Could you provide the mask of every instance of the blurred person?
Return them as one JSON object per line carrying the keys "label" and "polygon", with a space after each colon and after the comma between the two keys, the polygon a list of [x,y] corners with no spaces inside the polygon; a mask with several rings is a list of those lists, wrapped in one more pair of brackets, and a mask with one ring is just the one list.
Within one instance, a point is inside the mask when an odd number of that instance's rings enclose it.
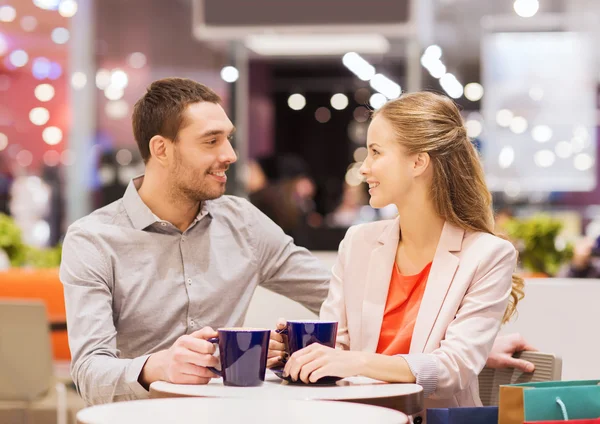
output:
{"label": "blurred person", "polygon": [[306,226],[317,227],[321,225],[322,219],[321,215],[316,212],[314,198],[316,191],[315,183],[309,175],[308,166],[305,161],[295,155],[287,154],[280,158],[270,157],[259,160],[258,164],[264,164],[261,168],[264,174],[270,176],[262,188],[249,194],[249,201],[277,224],[285,233],[293,238],[295,243],[302,246],[307,245]]}
{"label": "blurred person", "polygon": [[261,190],[267,186],[268,182],[266,175],[259,163],[255,160],[252,159],[248,161],[246,179],[246,192],[250,195],[257,192]]}
{"label": "blurred person", "polygon": [[0,154],[0,213],[10,215],[10,194],[11,186],[13,182],[13,173],[9,167],[4,155]]}
{"label": "blurred person", "polygon": [[588,237],[584,237],[578,241],[575,245],[570,263],[561,269],[558,276],[566,278],[600,278],[600,237],[595,239]]}
{"label": "blurred person", "polygon": [[[327,298],[321,309],[320,319],[338,321],[337,349],[314,344],[293,354],[285,365],[284,373],[294,379],[312,383],[325,376],[345,377],[361,375],[389,382],[416,383],[423,386],[427,407],[480,406],[477,377],[486,363],[501,325],[510,318],[523,294],[523,280],[515,274],[517,252],[511,243],[495,235],[491,199],[477,152],[469,139],[457,106],[447,97],[427,92],[407,94],[387,103],[376,112],[368,130],[368,156],[360,170],[369,185],[370,204],[377,209],[392,203],[398,208],[399,218],[351,227],[341,243]],[[499,346],[497,354],[506,356],[514,346]]]}
{"label": "blurred person", "polygon": [[342,197],[340,204],[336,209],[327,216],[325,220],[328,226],[333,227],[338,227],[347,228],[361,221],[361,208],[367,203],[367,199],[364,187],[363,185],[353,186],[345,182],[343,186]]}
{"label": "blurred person", "polygon": [[242,325],[255,288],[260,285],[299,302],[312,311],[318,311],[327,293],[329,274],[307,250],[299,247],[274,223],[243,198],[225,195],[228,167],[238,159],[229,141],[235,129],[221,106],[219,96],[208,87],[187,79],[169,78],[153,82],[135,105],[132,118],[134,135],[146,167],[145,174],[131,180],[122,198],[73,223],[69,228],[64,241],[60,276],[64,288],[69,340],[72,355],[71,374],[79,392],[88,405],[148,397],[149,384],[158,380],[184,384],[206,384],[215,375],[206,368],[217,365],[213,344],[206,340],[216,336],[215,328]]}

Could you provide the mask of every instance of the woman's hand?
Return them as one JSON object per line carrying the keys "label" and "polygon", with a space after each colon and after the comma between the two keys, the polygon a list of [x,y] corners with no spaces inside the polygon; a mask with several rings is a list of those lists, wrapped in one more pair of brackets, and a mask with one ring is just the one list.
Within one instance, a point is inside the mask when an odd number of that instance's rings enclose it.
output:
{"label": "woman's hand", "polygon": [[537,351],[534,347],[528,344],[524,338],[518,333],[506,335],[498,335],[494,343],[492,350],[489,355],[486,366],[490,368],[515,368],[520,370],[523,372],[533,372],[535,368],[534,364],[522,359],[514,358],[512,355],[517,352],[528,351]]}
{"label": "woman's hand", "polygon": [[[279,366],[283,366],[288,355],[287,336],[286,336],[275,331],[271,331],[270,337],[267,363],[267,367],[271,368]],[[288,322],[284,319],[280,318],[276,326],[276,330],[282,330],[286,328]]]}
{"label": "woman's hand", "polygon": [[343,378],[360,374],[361,367],[363,363],[363,359],[362,352],[352,351],[346,351],[332,348],[316,343],[314,343],[309,346],[294,353],[287,362],[284,369],[284,376],[290,376],[295,382],[299,379],[305,383],[313,383],[323,377],[328,376],[339,377]]}

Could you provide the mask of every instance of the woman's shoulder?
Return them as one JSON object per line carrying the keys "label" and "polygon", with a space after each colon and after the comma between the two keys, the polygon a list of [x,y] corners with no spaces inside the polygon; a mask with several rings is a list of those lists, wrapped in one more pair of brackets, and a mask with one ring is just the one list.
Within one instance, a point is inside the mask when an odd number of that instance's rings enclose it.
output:
{"label": "woman's shoulder", "polygon": [[463,243],[463,251],[476,252],[480,255],[488,256],[491,255],[503,257],[509,255],[516,255],[516,250],[514,246],[510,241],[496,235],[484,232],[477,232],[469,231],[465,233],[465,237]]}
{"label": "woman's shoulder", "polygon": [[395,224],[394,218],[389,220],[383,220],[372,222],[359,224],[351,226],[348,230],[345,237],[347,239],[358,239],[362,241],[377,241],[382,234],[388,230]]}

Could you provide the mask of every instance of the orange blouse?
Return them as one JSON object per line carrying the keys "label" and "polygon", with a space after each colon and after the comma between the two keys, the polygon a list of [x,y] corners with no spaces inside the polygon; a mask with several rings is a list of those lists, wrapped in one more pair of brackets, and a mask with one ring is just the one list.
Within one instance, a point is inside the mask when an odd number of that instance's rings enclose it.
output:
{"label": "orange blouse", "polygon": [[422,271],[415,275],[405,276],[400,273],[397,264],[394,264],[384,314],[379,340],[376,352],[387,355],[408,354],[412,338],[413,331],[432,263],[430,262]]}

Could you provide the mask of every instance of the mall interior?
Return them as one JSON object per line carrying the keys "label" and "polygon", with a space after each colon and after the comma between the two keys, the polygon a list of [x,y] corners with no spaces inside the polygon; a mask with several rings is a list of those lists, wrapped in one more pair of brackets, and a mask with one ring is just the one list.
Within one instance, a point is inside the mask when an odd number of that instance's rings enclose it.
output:
{"label": "mall interior", "polygon": [[[74,365],[76,321],[97,312],[91,290],[85,308],[66,294],[71,267],[63,262],[69,226],[98,209],[119,204],[133,180],[145,174],[148,161],[138,147],[132,127],[134,107],[153,81],[172,77],[189,79],[213,89],[236,132],[229,138],[237,161],[228,163],[226,195],[244,199],[280,227],[282,232],[330,272],[340,268],[339,248],[350,227],[403,218],[395,204],[373,208],[363,167],[372,159],[367,143],[370,123],[378,110],[415,92],[433,92],[452,100],[458,107],[468,139],[477,151],[492,199],[495,234],[511,242],[518,254],[515,273],[524,279],[523,294],[514,316],[499,327],[499,335],[517,335],[525,341],[537,371],[529,373],[486,368],[478,375],[481,402],[499,418],[483,421],[437,419],[420,387],[412,396],[404,384],[381,404],[364,394],[359,401],[338,412],[344,384],[325,389],[338,391],[326,396],[315,385],[306,408],[283,389],[303,389],[281,382],[281,411],[299,411],[296,420],[362,422],[549,422],[550,418],[600,419],[600,343],[594,335],[600,323],[600,148],[600,0],[0,0],[0,423],[196,422],[198,413],[216,414],[225,422],[269,422],[269,396],[216,394],[164,392],[147,400],[109,403],[99,410],[83,397]],[[318,311],[258,283],[243,317],[244,327],[274,329],[278,319],[318,320]],[[535,401],[522,395],[520,418],[508,420],[512,408],[503,397],[503,384],[555,382],[551,397],[557,417],[533,414]],[[120,315],[114,310],[110,324],[115,334],[90,334],[90,340],[107,337],[115,351],[89,353],[129,360],[118,334]],[[561,387],[566,381],[591,381],[578,396]],[[179,279],[179,271],[157,272],[155,280]],[[134,296],[133,302],[156,301],[157,315],[170,313],[157,301]],[[268,376],[261,390],[272,384],[280,385],[280,379]],[[136,250],[156,253],[139,239]],[[561,389],[565,400],[566,409],[555,403]],[[115,307],[119,289],[108,286]],[[107,266],[128,260],[126,251]],[[101,248],[106,242],[92,235],[92,242]],[[231,415],[244,410],[244,421]],[[140,266],[161,259],[148,257]],[[183,334],[193,332],[183,321]],[[209,248],[219,250],[219,238]],[[227,257],[227,250],[210,254]],[[209,255],[199,251],[198,262]]]}

